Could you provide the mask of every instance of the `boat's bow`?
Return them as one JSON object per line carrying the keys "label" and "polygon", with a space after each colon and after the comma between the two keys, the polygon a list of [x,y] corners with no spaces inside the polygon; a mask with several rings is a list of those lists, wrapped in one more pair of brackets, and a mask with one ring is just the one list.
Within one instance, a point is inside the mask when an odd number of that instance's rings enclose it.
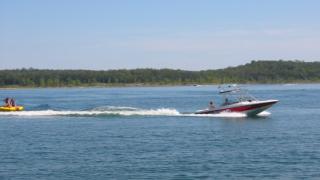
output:
{"label": "boat's bow", "polygon": [[220,107],[214,109],[210,109],[200,110],[194,113],[197,114],[215,114],[223,112],[236,112],[243,113],[249,116],[254,116],[260,113],[269,108],[274,104],[278,102],[278,100],[265,100],[261,101],[259,100],[256,100],[252,101],[244,101],[227,105],[224,105]]}
{"label": "boat's bow", "polygon": [[246,116],[254,116],[264,111],[269,108],[274,104],[278,102],[278,100],[266,100],[260,101],[254,101],[251,103],[242,107],[239,107],[239,112],[243,112],[244,113],[248,115]]}

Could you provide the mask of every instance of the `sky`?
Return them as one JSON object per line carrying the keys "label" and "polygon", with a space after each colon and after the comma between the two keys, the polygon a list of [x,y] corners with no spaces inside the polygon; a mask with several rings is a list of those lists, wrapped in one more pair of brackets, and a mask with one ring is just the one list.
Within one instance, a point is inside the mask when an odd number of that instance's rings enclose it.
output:
{"label": "sky", "polygon": [[217,69],[248,63],[252,60],[291,60],[320,61],[320,0],[221,0],[76,0],[0,0],[0,69],[32,68],[51,69],[86,69],[99,70],[145,68],[167,68],[193,70]]}

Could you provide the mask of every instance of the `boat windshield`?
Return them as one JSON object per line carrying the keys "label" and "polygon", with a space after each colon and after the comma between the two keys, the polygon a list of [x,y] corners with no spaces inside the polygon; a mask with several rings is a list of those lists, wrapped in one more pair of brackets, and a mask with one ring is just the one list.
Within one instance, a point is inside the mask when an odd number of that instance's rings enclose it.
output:
{"label": "boat windshield", "polygon": [[219,88],[219,94],[222,95],[224,100],[223,105],[233,104],[235,103],[247,101],[252,101],[256,100],[256,98],[249,94],[247,90],[242,88],[237,85],[225,85],[217,87]]}

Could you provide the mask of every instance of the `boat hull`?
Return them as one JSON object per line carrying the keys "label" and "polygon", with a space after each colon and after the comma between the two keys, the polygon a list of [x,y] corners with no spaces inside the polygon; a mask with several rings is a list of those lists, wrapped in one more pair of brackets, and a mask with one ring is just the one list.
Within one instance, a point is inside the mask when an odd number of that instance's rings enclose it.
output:
{"label": "boat hull", "polygon": [[198,111],[194,114],[215,114],[223,112],[237,112],[246,114],[248,116],[254,116],[260,113],[269,108],[274,104],[278,102],[278,100],[267,100],[263,101],[249,101],[236,103],[228,105],[226,105],[213,109],[207,109]]}

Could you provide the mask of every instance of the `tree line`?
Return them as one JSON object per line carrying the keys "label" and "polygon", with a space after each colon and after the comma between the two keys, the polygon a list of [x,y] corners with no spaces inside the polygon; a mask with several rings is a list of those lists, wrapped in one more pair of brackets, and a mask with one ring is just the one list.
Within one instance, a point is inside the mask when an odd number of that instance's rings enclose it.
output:
{"label": "tree line", "polygon": [[202,84],[240,83],[275,83],[320,82],[320,62],[286,61],[281,60],[275,61],[260,60],[258,61],[252,61],[244,65],[214,70],[193,71],[166,69],[133,69],[129,70],[125,69],[100,71],[90,70],[62,70],[26,69],[0,70],[0,87],[54,87],[77,86],[99,86],[126,85],[130,84],[137,85],[165,85]]}

